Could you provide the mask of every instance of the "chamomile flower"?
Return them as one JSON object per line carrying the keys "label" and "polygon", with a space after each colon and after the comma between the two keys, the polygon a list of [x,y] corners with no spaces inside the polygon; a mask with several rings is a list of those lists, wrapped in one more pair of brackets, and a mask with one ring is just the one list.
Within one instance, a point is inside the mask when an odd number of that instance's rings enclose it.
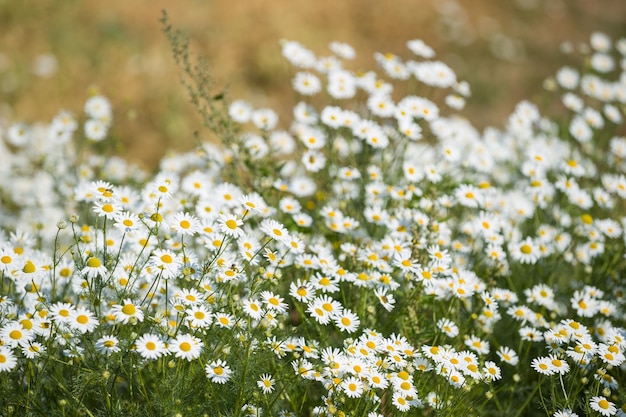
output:
{"label": "chamomile flower", "polygon": [[272,110],[268,108],[252,110],[251,119],[252,123],[260,129],[265,130],[271,130],[275,128],[278,121],[278,117],[276,113]]}
{"label": "chamomile flower", "polygon": [[108,99],[101,95],[94,95],[85,102],[84,109],[85,112],[90,118],[102,120],[104,122],[108,124],[112,116],[112,107]]}
{"label": "chamomile flower", "polygon": [[407,47],[416,55],[422,58],[429,59],[435,57],[435,52],[431,47],[424,43],[424,41],[420,39],[414,39],[416,40],[411,40],[407,42]]}
{"label": "chamomile flower", "polygon": [[96,201],[93,210],[98,216],[107,218],[108,219],[115,220],[117,216],[121,213],[122,209],[121,205],[115,202],[109,201]]}
{"label": "chamomile flower", "polygon": [[356,54],[355,49],[350,45],[342,42],[334,41],[329,44],[329,48],[337,57],[350,60],[355,58]]}
{"label": "chamomile flower", "polygon": [[396,301],[392,293],[389,293],[386,288],[378,287],[380,288],[375,289],[374,294],[378,299],[381,305],[388,311],[393,310]]}
{"label": "chamomile flower", "polygon": [[479,354],[485,355],[489,353],[490,349],[489,342],[482,340],[476,336],[469,336],[465,341],[465,345],[475,352]]}
{"label": "chamomile flower", "polygon": [[357,315],[347,309],[343,309],[341,313],[335,315],[335,323],[340,330],[346,332],[351,333],[355,332],[358,328],[360,321]]}
{"label": "chamomile flower", "polygon": [[613,415],[617,413],[617,409],[614,403],[609,401],[603,396],[595,396],[590,399],[589,404],[590,407],[604,416],[609,416]]}
{"label": "chamomile flower", "polygon": [[204,302],[206,298],[205,294],[200,292],[194,288],[187,289],[182,289],[174,296],[184,304],[188,306],[195,306],[200,304]]}
{"label": "chamomile flower", "polygon": [[339,291],[339,282],[337,278],[333,276],[329,276],[319,273],[317,273],[311,278],[310,283],[315,290],[320,290],[325,293],[334,293]]}
{"label": "chamomile flower", "polygon": [[98,326],[99,322],[94,313],[87,309],[82,307],[77,307],[70,315],[70,319],[68,322],[71,328],[77,331],[82,334],[91,332]]}
{"label": "chamomile flower", "polygon": [[315,290],[313,286],[310,282],[299,279],[297,281],[290,284],[289,290],[289,294],[297,300],[306,303],[310,301],[315,295]]}
{"label": "chamomile flower", "polygon": [[146,333],[136,340],[134,344],[137,352],[145,359],[155,360],[164,355],[168,353],[165,342],[158,336],[153,334]]}
{"label": "chamomile flower", "polygon": [[26,125],[21,123],[17,123],[10,126],[7,130],[6,136],[6,140],[11,144],[17,147],[21,147],[25,145],[29,142],[31,135],[31,129]]}
{"label": "chamomile flower", "polygon": [[106,136],[108,132],[108,125],[101,120],[93,119],[88,119],[84,125],[84,129],[85,137],[90,140],[96,142],[102,141]]}
{"label": "chamomile flower", "polygon": [[563,88],[569,90],[575,89],[578,85],[579,79],[580,79],[580,75],[578,71],[570,67],[562,67],[556,74],[556,80],[559,85]]}
{"label": "chamomile flower", "polygon": [[11,273],[17,269],[19,263],[20,255],[10,248],[0,248],[0,271],[7,273]]}
{"label": "chamomile flower", "polygon": [[309,72],[302,71],[297,73],[296,74],[292,82],[292,85],[295,91],[301,94],[306,95],[312,95],[316,94],[321,91],[321,83],[318,77],[313,74]]}
{"label": "chamomile flower", "polygon": [[206,328],[212,324],[213,315],[211,311],[209,311],[207,307],[203,305],[194,305],[186,310],[186,320],[189,327],[193,329],[202,328]]}
{"label": "chamomile flower", "polygon": [[459,333],[459,329],[457,325],[451,320],[446,318],[441,318],[437,323],[437,327],[449,337],[456,337]]}
{"label": "chamomile flower", "polygon": [[123,232],[128,233],[132,232],[139,229],[142,225],[138,216],[132,212],[126,211],[120,211],[115,217],[115,221],[114,226]]}
{"label": "chamomile flower", "polygon": [[[262,196],[255,192],[254,192],[241,196],[240,201],[244,209],[250,212],[258,214],[263,212],[267,205],[263,199]],[[238,224],[239,227],[243,224]]]}
{"label": "chamomile flower", "polygon": [[282,297],[269,291],[264,291],[261,293],[261,297],[264,303],[268,310],[276,311],[278,313],[282,313],[287,312],[288,304],[283,302],[284,300]]}
{"label": "chamomile flower", "polygon": [[339,310],[342,308],[340,304],[334,300],[327,302],[324,301],[324,299],[316,298],[309,303],[306,311],[320,324],[324,325],[328,324],[331,320],[333,316],[333,310]]}
{"label": "chamomile flower", "polygon": [[198,358],[202,352],[202,350],[204,343],[198,338],[189,334],[179,334],[176,338],[168,343],[168,350],[178,358],[182,358],[190,361]]}
{"label": "chamomile flower", "polygon": [[448,381],[453,387],[458,388],[462,387],[465,383],[466,379],[461,372],[455,369],[453,369],[448,372],[446,376]]}
{"label": "chamomile flower", "polygon": [[34,339],[35,335],[32,331],[24,327],[20,322],[16,321],[9,321],[4,325],[0,331],[0,345],[6,345],[12,348],[14,348],[20,345],[26,345]]}
{"label": "chamomile flower", "polygon": [[374,369],[375,370],[368,371],[366,377],[368,382],[371,386],[375,388],[384,389],[389,386],[389,379],[382,373]]}
{"label": "chamomile flower", "polygon": [[150,196],[157,200],[163,201],[169,199],[178,189],[178,180],[177,176],[171,173],[165,172],[161,172],[155,179],[146,186],[146,190]]}
{"label": "chamomile flower", "polygon": [[549,359],[552,366],[552,372],[555,373],[562,375],[568,373],[570,368],[569,365],[564,358],[562,359],[554,355],[551,355],[547,358]]}
{"label": "chamomile flower", "polygon": [[598,347],[597,355],[607,364],[613,366],[620,366],[626,361],[626,357],[619,347],[616,345],[608,345],[604,343],[600,343]]}
{"label": "chamomile flower", "polygon": [[295,255],[303,253],[305,250],[305,244],[301,238],[295,235],[292,234],[291,233],[285,243],[288,248],[290,252],[290,253]]}
{"label": "chamomile flower", "polygon": [[544,338],[541,331],[533,327],[527,326],[522,327],[518,330],[522,340],[527,341],[536,342],[540,342],[544,340]]}
{"label": "chamomile flower", "polygon": [[[31,341],[30,343],[21,347],[21,351],[24,356],[29,359],[34,359],[46,353],[47,349],[45,345],[35,341]],[[1,362],[0,365],[1,368]]]}
{"label": "chamomile flower", "polygon": [[268,394],[274,391],[274,388],[275,382],[271,374],[262,374],[259,380],[257,380],[257,386],[261,389],[264,394]]}
{"label": "chamomile flower", "polygon": [[197,217],[189,213],[179,212],[173,216],[168,222],[171,230],[175,231],[182,235],[193,235],[199,232],[201,224]]}
{"label": "chamomile flower", "polygon": [[105,354],[109,354],[116,353],[121,351],[119,344],[119,340],[117,337],[110,335],[105,335],[96,341],[95,346],[98,351]]}
{"label": "chamomile flower", "polygon": [[255,299],[247,299],[242,302],[243,306],[244,312],[253,319],[258,320],[262,319],[266,311],[262,307],[261,302]]}
{"label": "chamomile flower", "polygon": [[228,329],[232,328],[235,324],[236,320],[234,316],[228,313],[219,312],[214,314],[214,322],[219,326],[223,328],[228,328]]}
{"label": "chamomile flower", "polygon": [[616,65],[614,60],[611,55],[603,53],[594,53],[591,57],[590,63],[592,68],[601,73],[607,73],[613,71]]}
{"label": "chamomile flower", "polygon": [[295,214],[299,213],[302,207],[299,201],[292,197],[288,196],[283,198],[279,201],[279,208],[282,212],[290,214]]}
{"label": "chamomile flower", "polygon": [[281,242],[286,242],[289,236],[289,233],[285,227],[280,223],[275,220],[271,219],[266,219],[259,225],[259,230],[264,233],[269,237],[277,240]]}
{"label": "chamomile flower", "polygon": [[135,324],[143,321],[144,317],[144,313],[140,306],[136,305],[131,299],[126,299],[120,304],[116,304],[112,306],[111,310],[111,314],[113,314],[116,322],[124,324],[129,324],[127,323]]}
{"label": "chamomile flower", "polygon": [[538,358],[532,359],[531,366],[535,371],[544,375],[553,375],[555,372],[554,367],[550,358],[548,357],[542,357]]}
{"label": "chamomile flower", "polygon": [[10,371],[17,366],[17,359],[14,352],[10,347],[6,346],[0,345],[0,372],[6,372]]}
{"label": "chamomile flower", "polygon": [[358,398],[363,394],[364,390],[363,385],[360,379],[352,376],[344,379],[341,384],[342,389],[349,398]]}
{"label": "chamomile flower", "polygon": [[512,349],[505,346],[502,346],[498,348],[497,352],[496,352],[501,361],[505,362],[513,366],[517,365],[519,361],[519,358],[516,352]]}
{"label": "chamomile flower", "polygon": [[243,124],[247,123],[251,120],[252,110],[252,106],[248,103],[242,100],[234,100],[229,107],[229,115],[235,122]]}
{"label": "chamomile flower", "polygon": [[301,160],[306,170],[310,172],[317,172],[321,170],[326,164],[326,158],[323,153],[313,150],[309,150],[304,152],[302,156]]}
{"label": "chamomile flower", "polygon": [[571,306],[575,309],[577,314],[582,317],[593,317],[597,312],[599,308],[599,301],[588,294],[582,291],[575,291],[573,295],[570,299]]}
{"label": "chamomile flower", "polygon": [[480,190],[472,185],[466,184],[461,184],[455,191],[454,193],[458,203],[466,207],[470,207],[475,208],[479,207],[482,203],[482,196]]}
{"label": "chamomile flower", "polygon": [[49,309],[49,315],[51,319],[58,323],[68,323],[72,314],[75,309],[75,306],[69,303],[58,302],[51,305]]}
{"label": "chamomile flower", "polygon": [[330,96],[337,99],[348,99],[353,97],[357,91],[355,78],[353,74],[345,70],[337,68],[339,69],[334,69],[328,72],[328,76],[327,91]]}
{"label": "chamomile flower", "polygon": [[237,216],[233,214],[220,214],[219,223],[220,231],[228,236],[239,238],[245,234],[244,230],[240,227],[243,226],[243,221]]}
{"label": "chamomile flower", "polygon": [[513,260],[517,261],[523,264],[535,264],[540,257],[539,247],[535,241],[535,240],[530,237],[528,237],[523,240],[518,242],[511,242],[508,246],[509,252]]}
{"label": "chamomile flower", "polygon": [[182,262],[179,256],[170,250],[164,249],[156,249],[150,258],[150,265],[157,269],[164,279],[171,279],[177,276],[182,266]]}
{"label": "chamomile flower", "polygon": [[205,370],[207,377],[211,382],[220,384],[224,384],[229,381],[232,374],[232,370],[225,361],[219,359],[216,361],[214,361],[206,365]]}

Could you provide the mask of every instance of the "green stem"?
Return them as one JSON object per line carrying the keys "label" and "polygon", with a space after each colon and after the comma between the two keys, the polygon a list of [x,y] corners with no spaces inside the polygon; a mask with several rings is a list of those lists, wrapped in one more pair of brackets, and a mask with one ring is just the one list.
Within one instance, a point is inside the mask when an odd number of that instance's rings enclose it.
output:
{"label": "green stem", "polygon": [[250,351],[251,345],[249,342],[246,346],[245,357],[243,363],[243,368],[241,377],[239,391],[235,403],[234,416],[239,417],[244,402],[244,398],[248,368],[248,366],[250,359]]}
{"label": "green stem", "polygon": [[534,398],[534,394],[538,391],[540,395],[542,405],[543,405],[545,411],[546,408],[545,403],[541,389],[540,390],[542,379],[540,378],[537,384],[522,406],[520,408],[518,412],[514,417],[516,417],[520,416],[525,409],[533,398]]}

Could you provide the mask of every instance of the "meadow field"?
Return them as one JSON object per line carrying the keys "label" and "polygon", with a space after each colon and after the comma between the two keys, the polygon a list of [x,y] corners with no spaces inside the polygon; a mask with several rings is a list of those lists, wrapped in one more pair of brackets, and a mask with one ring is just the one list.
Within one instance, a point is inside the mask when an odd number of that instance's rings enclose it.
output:
{"label": "meadow field", "polygon": [[626,45],[625,4],[620,1],[345,1],[141,1],[81,2],[76,0],[0,2],[0,314],[0,416],[248,416],[305,417],[490,416],[626,416]]}

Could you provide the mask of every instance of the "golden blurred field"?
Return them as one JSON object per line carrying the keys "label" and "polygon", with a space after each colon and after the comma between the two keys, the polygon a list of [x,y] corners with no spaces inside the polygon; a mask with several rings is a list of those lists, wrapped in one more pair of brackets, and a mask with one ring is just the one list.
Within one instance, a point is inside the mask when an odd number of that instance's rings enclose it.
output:
{"label": "golden blurred field", "polygon": [[518,100],[536,97],[541,92],[541,82],[568,61],[559,51],[559,44],[567,40],[576,45],[587,40],[593,31],[602,31],[614,37],[626,36],[626,2],[622,0],[393,0],[386,1],[360,0],[331,1],[277,0],[233,1],[211,0],[110,0],[106,2],[70,0],[0,0],[0,119],[28,122],[49,121],[61,108],[80,113],[86,97],[95,88],[110,99],[115,109],[113,135],[118,141],[117,153],[151,167],[168,149],[187,150],[193,146],[194,132],[202,129],[198,118],[188,101],[159,22],[162,8],[167,10],[172,24],[190,36],[194,50],[209,59],[215,77],[221,85],[227,85],[230,97],[247,99],[257,106],[270,107],[287,116],[296,99],[289,86],[292,71],[280,55],[279,40],[284,39],[297,40],[321,56],[328,53],[327,44],[335,39],[355,46],[358,55],[351,69],[374,69],[373,52],[391,52],[409,58],[406,40],[421,38],[435,48],[439,58],[454,68],[459,78],[469,81],[473,94],[464,113],[478,127],[502,123]]}

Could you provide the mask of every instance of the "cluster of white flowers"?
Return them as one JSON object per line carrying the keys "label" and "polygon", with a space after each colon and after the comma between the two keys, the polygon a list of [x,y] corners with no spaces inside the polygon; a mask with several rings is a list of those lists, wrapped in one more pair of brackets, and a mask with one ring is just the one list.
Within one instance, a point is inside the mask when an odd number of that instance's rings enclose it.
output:
{"label": "cluster of white flowers", "polygon": [[[89,354],[106,358],[128,355],[146,365],[177,359],[200,365],[214,389],[247,381],[248,369],[241,360],[268,353],[253,380],[261,396],[274,395],[280,385],[317,384],[323,391],[310,410],[315,415],[332,415],[363,398],[363,411],[392,405],[398,410],[451,407],[455,394],[497,383],[512,371],[538,378],[538,374],[567,376],[574,368],[593,377],[589,383],[606,395],[590,398],[587,406],[607,416],[619,410],[606,397],[613,395],[623,404],[617,374],[624,371],[626,286],[620,279],[624,258],[626,218],[621,213],[626,197],[626,138],[614,134],[622,126],[626,92],[626,38],[614,43],[597,33],[591,39],[590,69],[581,71],[568,67],[558,70],[553,87],[563,93],[563,103],[571,115],[563,129],[527,100],[518,105],[503,129],[490,128],[481,133],[456,114],[470,94],[469,87],[419,39],[406,44],[418,59],[405,61],[393,54],[374,55],[384,74],[350,72],[343,63],[356,55],[349,45],[333,42],[330,56],[319,57],[296,42],[283,42],[283,56],[297,68],[292,86],[304,99],[295,106],[293,124],[280,130],[276,113],[236,100],[228,108],[232,122],[254,128],[229,149],[206,144],[194,152],[165,158],[154,178],[147,178],[120,159],[93,158],[77,167],[69,163],[77,121],[64,111],[49,126],[10,125],[1,145],[2,193],[15,207],[2,208],[0,246],[0,372],[23,372],[30,361],[41,363],[49,355],[83,359]],[[98,95],[86,104],[85,137],[102,141],[113,117],[108,102]],[[441,92],[439,100],[411,94],[394,99],[394,83],[409,79]],[[310,98],[325,91],[334,103],[315,109]],[[257,412],[265,403],[252,402],[238,405]],[[24,173],[37,162],[41,168],[28,178]],[[289,379],[276,376],[284,368],[290,368]],[[565,395],[571,409],[579,404]],[[554,414],[575,415],[569,408]],[[82,218],[69,215],[87,209]]]}

